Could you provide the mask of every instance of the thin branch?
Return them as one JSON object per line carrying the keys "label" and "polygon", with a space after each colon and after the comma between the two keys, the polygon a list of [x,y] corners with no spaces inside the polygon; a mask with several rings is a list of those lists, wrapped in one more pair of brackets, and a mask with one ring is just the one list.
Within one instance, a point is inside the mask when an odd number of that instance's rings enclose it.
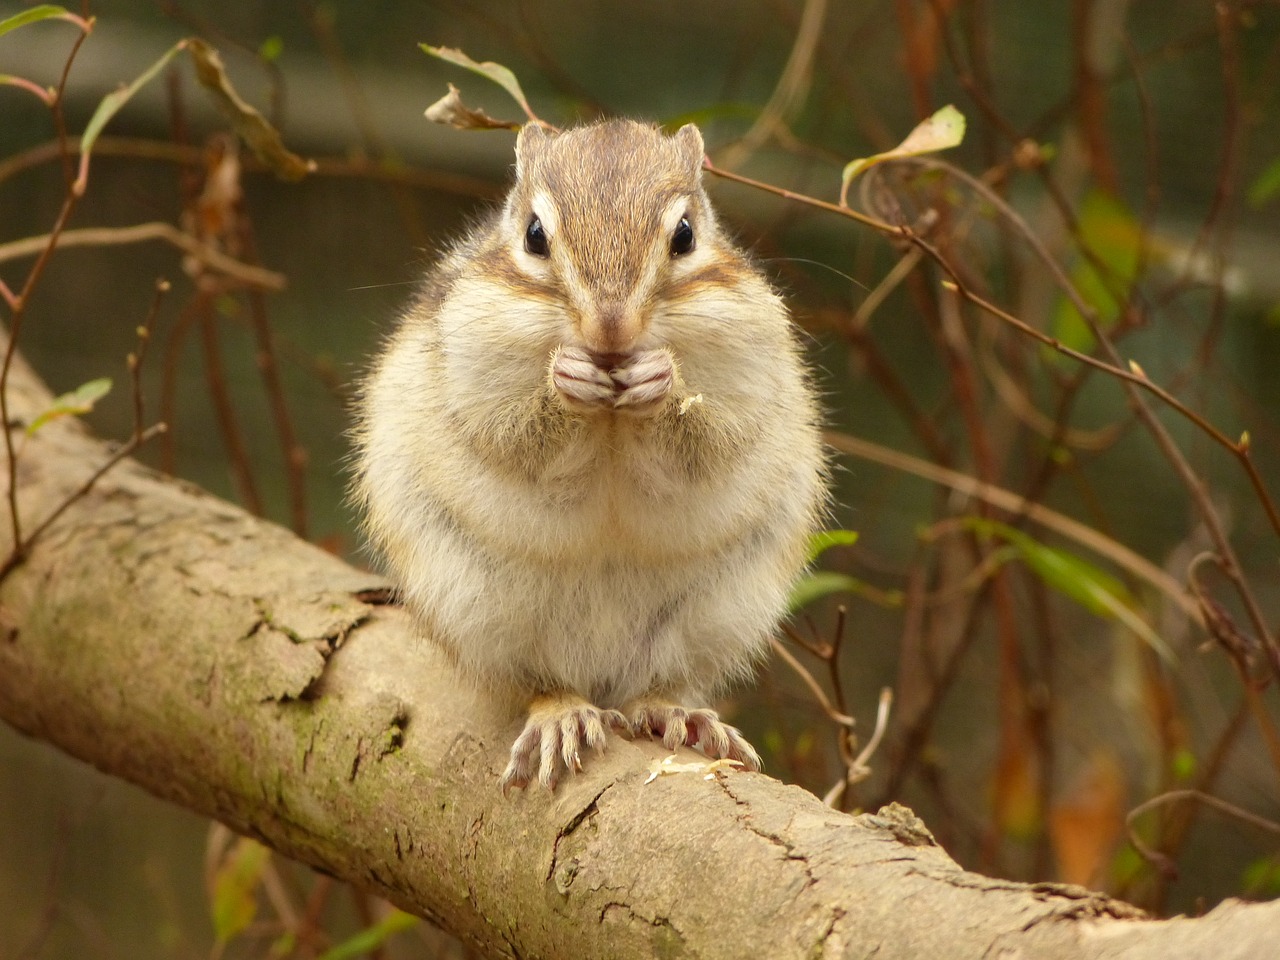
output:
{"label": "thin branch", "polygon": [[17,500],[17,460],[13,442],[11,421],[9,413],[8,383],[18,339],[28,300],[40,278],[77,203],[77,197],[68,190],[53,229],[38,252],[38,258],[28,275],[22,289],[15,299],[16,303],[10,318],[3,363],[0,369],[0,427],[4,431],[8,488],[7,493],[12,540],[15,554],[22,542],[21,522]]}
{"label": "thin branch", "polygon": [[977,480],[970,476],[844,433],[828,431],[823,434],[826,442],[839,451],[879,463],[945,486],[1009,512],[1023,516],[1095,552],[1153,587],[1172,601],[1195,623],[1204,624],[1199,608],[1180,583],[1163,570],[1127,547],[1076,520],[1008,490]]}
{"label": "thin branch", "polygon": [[250,512],[260,516],[265,512],[253,470],[253,465],[237,421],[234,406],[227,388],[227,378],[223,364],[217,319],[214,308],[212,291],[200,290],[188,307],[199,329],[204,356],[205,373],[217,423],[225,445],[230,471],[241,501]]}
{"label": "thin branch", "polygon": [[205,265],[249,286],[274,291],[283,290],[288,282],[283,274],[241,262],[166,222],[154,221],[126,227],[95,227],[61,231],[59,236],[54,234],[32,237],[0,244],[0,262],[31,256],[43,249],[54,239],[61,247],[120,245],[155,240],[168,242]]}
{"label": "thin branch", "polygon": [[[414,169],[366,158],[331,157],[316,159],[312,176],[326,176],[338,178],[355,178],[445,192],[467,197],[492,198],[501,192],[500,185],[492,180],[443,170]],[[167,141],[103,135],[93,144],[94,157],[110,156],[161,161],[197,168],[203,164],[204,151],[200,147]],[[55,141],[49,141],[0,160],[0,183],[23,171],[57,159],[59,144]],[[242,159],[246,171],[260,173],[269,172],[269,168],[251,155]],[[71,139],[66,146],[74,154],[80,151],[79,139]]]}
{"label": "thin branch", "polygon": [[851,729],[854,725],[854,718],[837,710],[812,674],[806,669],[782,643],[775,638],[771,638],[771,647],[807,686],[823,711],[832,721],[843,727]]}
{"label": "thin branch", "polygon": [[866,744],[856,757],[848,761],[845,775],[831,787],[823,797],[823,803],[830,807],[837,808],[849,787],[856,785],[872,773],[869,763],[870,759],[879,747],[887,730],[889,713],[893,700],[892,688],[883,687],[880,694],[874,729]]}
{"label": "thin branch", "polygon": [[165,423],[156,423],[124,443],[87,478],[84,483],[66,498],[18,544],[0,566],[0,580],[5,579],[11,571],[23,561],[31,548],[46,530],[69,508],[89,493],[101,478],[117,464],[134,453],[142,444],[164,432],[166,428]]}
{"label": "thin branch", "polygon": [[133,409],[134,414],[133,437],[139,442],[144,429],[145,416],[144,407],[144,398],[141,381],[141,370],[152,336],[155,320],[164,297],[171,290],[171,284],[166,279],[159,279],[156,283],[152,303],[143,323],[137,328],[138,348],[127,356],[127,364],[131,378]]}
{"label": "thin branch", "polygon": [[703,163],[704,169],[716,176],[778,196],[784,199],[809,206],[853,220],[880,231],[892,237],[906,238],[908,231],[903,227],[897,226],[837,204],[826,202],[806,194],[796,192],[745,176],[715,165],[708,156]]}
{"label": "thin branch", "polygon": [[[308,517],[306,493],[308,453],[298,437],[289,408],[276,356],[276,347],[267,311],[266,299],[261,292],[252,290],[247,293],[250,319],[256,346],[256,362],[260,372],[280,444],[286,477],[292,529],[300,537],[307,539]],[[236,219],[244,254],[253,261],[258,259],[253,226],[241,209]]]}
{"label": "thin branch", "polygon": [[1138,835],[1135,825],[1136,819],[1145,813],[1171,803],[1193,800],[1265,832],[1280,836],[1280,823],[1260,816],[1205,792],[1192,789],[1182,789],[1168,792],[1150,799],[1132,809],[1126,817],[1126,826],[1130,842],[1138,853],[1164,875],[1166,879],[1177,879],[1177,866],[1171,858],[1147,845]]}
{"label": "thin branch", "polygon": [[826,15],[828,0],[806,0],[797,31],[788,59],[769,99],[752,125],[738,142],[725,150],[732,158],[729,163],[734,166],[747,154],[757,149],[786,125],[789,118],[802,104],[812,84],[813,64]]}

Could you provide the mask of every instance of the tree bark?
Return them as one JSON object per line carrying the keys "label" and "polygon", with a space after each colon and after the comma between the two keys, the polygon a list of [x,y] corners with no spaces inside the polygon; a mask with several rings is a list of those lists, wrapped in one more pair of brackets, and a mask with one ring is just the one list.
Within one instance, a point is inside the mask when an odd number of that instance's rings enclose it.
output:
{"label": "tree bark", "polygon": [[[171,801],[217,819],[291,857],[372,891],[458,935],[486,955],[498,957],[878,957],[1179,958],[1268,956],[1280,926],[1280,905],[1227,902],[1200,919],[1147,920],[1135,908],[1081,888],[994,880],[958,868],[910,811],[896,805],[858,818],[830,810],[808,793],[760,774],[733,772],[709,779],[689,772],[646,781],[661,746],[617,740],[553,794],[535,789],[504,798],[495,786],[517,724],[481,698],[468,694],[398,608],[366,601],[384,583],[214,497],[125,460],[66,512],[0,586],[0,715],[16,728]],[[44,426],[22,446],[17,473],[23,524],[29,529],[71,494],[110,453],[70,417]],[[42,385],[18,362],[10,387],[11,429],[18,431],[50,402]]]}

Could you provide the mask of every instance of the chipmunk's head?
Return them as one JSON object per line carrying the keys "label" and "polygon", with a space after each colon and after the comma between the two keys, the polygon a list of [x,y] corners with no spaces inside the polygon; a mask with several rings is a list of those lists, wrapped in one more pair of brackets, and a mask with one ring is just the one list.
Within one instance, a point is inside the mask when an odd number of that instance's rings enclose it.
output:
{"label": "chipmunk's head", "polygon": [[644,345],[655,306],[710,265],[720,235],[700,180],[705,145],[697,128],[686,124],[670,137],[654,127],[631,121],[612,120],[555,134],[534,123],[522,128],[516,143],[516,182],[503,211],[510,259],[532,295],[553,297],[563,304],[572,337],[591,353],[604,356],[625,355]]}

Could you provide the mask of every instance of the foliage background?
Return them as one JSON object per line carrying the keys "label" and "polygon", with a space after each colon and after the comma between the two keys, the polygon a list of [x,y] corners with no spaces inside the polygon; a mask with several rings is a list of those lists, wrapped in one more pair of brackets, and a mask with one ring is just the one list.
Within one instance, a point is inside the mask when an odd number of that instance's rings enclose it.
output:
{"label": "foliage background", "polygon": [[[427,260],[503,185],[512,137],[430,126],[421,113],[452,82],[496,117],[518,114],[498,88],[423,55],[418,42],[457,47],[513,68],[541,117],[559,124],[602,113],[701,123],[713,161],[834,203],[843,162],[892,146],[923,116],[952,101],[970,118],[968,139],[945,159],[994,183],[1101,308],[1109,285],[1130,308],[1116,329],[1123,353],[1233,439],[1246,429],[1273,497],[1280,488],[1280,272],[1276,268],[1278,200],[1264,191],[1280,160],[1280,5],[1263,2],[1061,0],[1032,6],[960,0],[491,3],[127,2],[95,5],[98,22],[71,70],[65,106],[70,131],[80,130],[104,93],[137,75],[177,38],[197,33],[221,50],[237,89],[271,115],[294,151],[327,160],[320,174],[290,185],[248,169],[243,204],[262,264],[289,277],[288,289],[266,299],[284,387],[306,465],[307,535],[355,557],[354,523],[342,504],[345,400],[350,383]],[[976,511],[965,499],[862,459],[839,459],[837,525],[859,531],[858,543],[823,558],[867,587],[814,605],[794,625],[800,639],[829,640],[847,606],[837,667],[840,693],[865,743],[880,687],[894,687],[899,700],[870,776],[842,797],[851,809],[899,798],[915,807],[964,865],[1013,877],[1089,881],[1161,911],[1191,910],[1230,894],[1275,895],[1280,879],[1274,836],[1208,812],[1184,823],[1169,810],[1142,821],[1148,840],[1173,844],[1181,878],[1163,880],[1121,841],[1126,811],[1173,787],[1197,785],[1260,815],[1277,818],[1276,694],[1263,669],[1245,670],[1263,708],[1235,728],[1243,676],[1203,632],[1131,580],[1125,590],[1178,657],[1168,666],[1113,621],[1089,613],[1014,563],[995,574],[980,560],[999,548],[938,521]],[[907,250],[841,218],[710,177],[719,210],[785,289],[811,340],[835,429],[1023,491],[1148,558],[1180,581],[1207,541],[1193,502],[1108,375],[1088,378],[1066,416],[1073,428],[1105,433],[1096,450],[1055,443],[1025,424],[1027,405],[1052,418],[1075,366],[967,308],[950,317],[928,262],[892,290],[880,286]],[[0,956],[190,956],[215,949],[204,878],[209,825],[0,729]],[[125,363],[158,276],[172,279],[142,382],[152,411],[171,388],[171,445],[153,444],[143,455],[227,497],[244,497],[223,440],[201,338],[184,310],[192,291],[173,248],[154,245],[58,251],[27,310],[21,348],[57,392],[107,374],[118,386],[89,418],[102,435],[126,438],[133,424]],[[1018,236],[961,185],[885,180],[908,207],[933,204],[947,220],[935,238],[986,296],[1041,330],[1079,337],[1061,297]],[[758,688],[729,704],[779,775],[822,793],[843,776],[838,728],[776,658]],[[282,450],[257,366],[248,299],[226,294],[213,303],[226,391],[267,516],[295,523]],[[1274,635],[1280,616],[1277,538],[1236,462],[1202,432],[1162,407],[1161,417],[1209,490]],[[181,220],[186,165],[123,144],[100,152],[73,227]],[[172,143],[184,129],[195,156],[222,126],[184,66],[140,92],[109,128],[109,135]],[[0,176],[0,243],[48,231],[65,192],[57,157]],[[55,85],[75,32],[68,24],[42,23],[0,38],[0,71]],[[779,134],[748,151],[741,141],[784,75],[804,14],[821,7],[823,29]],[[0,86],[0,159],[53,140],[49,110],[24,92]],[[332,940],[369,922],[375,907],[329,890],[320,930]],[[232,955],[258,956],[279,932],[267,897],[255,929],[226,946]],[[1024,138],[1045,146],[1044,166],[1010,164]],[[1028,531],[1115,575],[1107,561],[1030,526]],[[1243,609],[1219,578],[1207,577],[1227,612],[1243,624]],[[318,896],[311,878],[282,868],[295,897]],[[0,277],[16,290],[30,262],[0,262]],[[861,329],[856,311],[882,291],[888,295]],[[832,679],[818,658],[797,654],[828,690]],[[1092,247],[1102,265],[1091,278],[1077,240]]]}

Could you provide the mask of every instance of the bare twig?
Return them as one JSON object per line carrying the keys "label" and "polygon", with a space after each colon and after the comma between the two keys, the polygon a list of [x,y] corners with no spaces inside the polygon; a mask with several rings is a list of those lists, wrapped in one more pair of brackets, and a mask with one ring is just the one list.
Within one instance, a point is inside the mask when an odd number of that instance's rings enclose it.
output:
{"label": "bare twig", "polygon": [[847,789],[865,779],[872,771],[869,765],[870,759],[879,747],[887,729],[889,713],[893,700],[893,694],[891,688],[886,687],[881,689],[874,728],[871,736],[858,755],[847,762],[845,775],[832,786],[823,796],[824,805],[837,808],[845,796]]}
{"label": "bare twig", "polygon": [[160,278],[156,283],[155,291],[151,306],[143,323],[137,328],[138,348],[127,356],[127,364],[131,377],[132,397],[134,414],[133,435],[136,441],[140,443],[145,421],[144,410],[144,397],[141,381],[141,370],[152,336],[155,321],[164,296],[172,289],[169,281]]}
{"label": "bare twig", "polygon": [[805,684],[813,695],[815,700],[829,719],[843,727],[851,729],[854,725],[854,718],[837,710],[821,686],[813,676],[777,638],[771,638],[772,648]]}
{"label": "bare twig", "polygon": [[0,244],[0,262],[39,254],[53,240],[61,247],[122,245],[153,240],[162,240],[178,248],[204,265],[246,285],[272,291],[283,290],[288,280],[280,273],[242,262],[166,222],[156,221],[125,227],[96,227],[60,231],[56,237],[52,234],[27,238]]}
{"label": "bare twig", "polygon": [[132,455],[139,446],[165,431],[165,423],[156,423],[124,443],[85,480],[82,485],[60,504],[26,536],[25,540],[0,564],[0,580],[4,579],[13,569],[23,561],[31,548],[46,530],[68,509],[89,493],[100,479],[119,462]]}
{"label": "bare twig", "polygon": [[1021,515],[1092,550],[1153,587],[1173,602],[1194,622],[1203,623],[1198,607],[1178,581],[1137,553],[1082,523],[1008,490],[984,483],[970,476],[847,434],[829,431],[824,434],[827,443],[839,451],[867,459],[948,487],[1012,513]]}
{"label": "bare twig", "polygon": [[230,468],[241,502],[250,512],[261,516],[264,510],[245,442],[238,425],[233,405],[227,389],[227,379],[223,363],[216,316],[211,291],[200,290],[195,296],[188,308],[199,328],[204,355],[206,379],[213,404],[216,419],[225,445]]}
{"label": "bare twig", "polygon": [[1260,816],[1205,792],[1192,789],[1172,790],[1152,798],[1132,809],[1126,817],[1126,825],[1130,842],[1139,854],[1162,873],[1166,879],[1177,879],[1177,866],[1171,858],[1147,845],[1138,835],[1135,824],[1136,819],[1145,813],[1171,803],[1195,801],[1260,830],[1280,837],[1280,823]]}
{"label": "bare twig", "polygon": [[813,62],[825,19],[828,0],[806,0],[795,39],[787,61],[770,97],[756,119],[740,140],[725,150],[733,157],[727,162],[734,166],[746,155],[754,151],[785,127],[792,114],[802,105],[812,83]]}

